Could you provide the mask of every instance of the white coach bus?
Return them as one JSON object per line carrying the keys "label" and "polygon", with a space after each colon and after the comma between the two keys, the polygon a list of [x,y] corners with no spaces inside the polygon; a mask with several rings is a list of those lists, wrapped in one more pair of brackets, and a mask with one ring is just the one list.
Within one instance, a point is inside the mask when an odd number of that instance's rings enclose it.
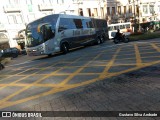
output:
{"label": "white coach bus", "polygon": [[27,53],[29,56],[40,55],[46,55],[50,56],[54,53],[61,51],[61,52],[65,53],[69,52],[70,49],[75,48],[80,46],[84,46],[88,44],[92,44],[95,43],[99,44],[104,42],[104,40],[108,39],[108,31],[107,24],[106,20],[100,19],[96,19],[87,17],[70,15],[64,14],[54,14],[39,19],[32,22],[27,25],[26,30],[26,49]]}
{"label": "white coach bus", "polygon": [[120,32],[124,33],[126,35],[130,35],[132,31],[131,28],[131,22],[125,22],[127,23],[122,23],[112,24],[108,25],[108,29],[109,39],[110,39],[114,38],[116,33],[119,28]]}

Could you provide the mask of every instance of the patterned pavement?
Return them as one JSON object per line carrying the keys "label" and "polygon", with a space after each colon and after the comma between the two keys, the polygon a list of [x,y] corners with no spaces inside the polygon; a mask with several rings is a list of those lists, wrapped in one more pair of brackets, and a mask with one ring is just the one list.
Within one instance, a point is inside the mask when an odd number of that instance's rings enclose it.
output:
{"label": "patterned pavement", "polygon": [[[38,110],[42,111],[49,110],[95,110],[126,110],[149,110],[149,108],[147,107],[137,103],[143,99],[148,98],[150,97],[146,93],[147,90],[150,94],[154,91],[153,97],[156,99],[150,99],[151,102],[144,103],[148,106],[153,106],[153,102],[158,104],[153,108],[159,109],[160,104],[160,96],[158,96],[159,88],[154,82],[159,83],[160,77],[156,77],[155,81],[148,76],[138,78],[135,82],[135,77],[131,78],[131,73],[128,78],[128,74],[143,68],[155,65],[160,63],[160,43],[157,39],[152,41],[142,42],[133,42],[126,44],[112,45],[108,47],[107,42],[101,45],[89,47],[77,50],[70,53],[66,55],[59,55],[54,57],[48,58],[42,58],[26,62],[22,64],[8,65],[4,70],[0,71],[0,109],[5,110]],[[154,86],[149,85],[151,80],[153,82]],[[124,104],[120,105],[120,103],[127,103],[125,108]],[[154,87],[158,87],[157,93],[154,88]],[[130,94],[133,94],[131,101],[130,99]],[[152,75],[151,70],[147,75]],[[156,70],[153,74],[156,74]],[[145,97],[140,97],[143,95]],[[144,86],[142,85],[144,82]]]}

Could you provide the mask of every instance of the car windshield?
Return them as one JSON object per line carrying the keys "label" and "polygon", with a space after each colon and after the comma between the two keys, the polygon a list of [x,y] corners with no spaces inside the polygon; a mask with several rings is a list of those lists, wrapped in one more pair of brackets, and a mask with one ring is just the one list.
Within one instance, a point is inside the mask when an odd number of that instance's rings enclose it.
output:
{"label": "car windshield", "polygon": [[58,17],[56,16],[54,17],[42,18],[31,23],[27,25],[26,30],[26,46],[29,47],[33,47],[41,44],[44,43],[44,39],[42,33],[37,30],[39,25],[48,24],[52,25],[51,26],[51,29],[55,29],[56,22]]}

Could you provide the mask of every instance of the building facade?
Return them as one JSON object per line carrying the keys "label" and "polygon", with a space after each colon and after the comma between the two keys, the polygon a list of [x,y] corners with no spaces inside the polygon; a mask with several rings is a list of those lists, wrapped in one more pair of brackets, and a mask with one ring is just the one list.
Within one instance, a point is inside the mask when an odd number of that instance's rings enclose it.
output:
{"label": "building facade", "polygon": [[19,43],[17,42],[18,32],[19,31],[25,28],[28,23],[34,20],[50,14],[62,13],[85,16],[105,19],[110,23],[128,22],[136,19],[140,22],[150,21],[155,20],[160,20],[160,0],[6,0],[0,3],[0,17],[1,15],[0,24],[0,46],[2,42],[3,43],[8,43],[10,47],[17,47]]}
{"label": "building facade", "polygon": [[[19,37],[18,35],[18,31],[25,29],[26,25],[27,24],[32,21],[36,19],[40,18],[47,15],[59,13],[64,13],[69,14],[86,16],[93,17],[104,18],[105,15],[104,10],[105,12],[105,7],[104,5],[105,1],[101,0],[4,0],[0,5],[0,17],[1,15],[0,24],[0,44],[7,43],[8,43],[10,47],[17,47],[18,45],[17,38]],[[25,41],[20,41],[23,42]]]}
{"label": "building facade", "polygon": [[107,0],[107,14],[109,23],[114,23],[125,22],[133,20],[138,20],[140,23],[150,21],[156,21],[160,20],[160,0]]}

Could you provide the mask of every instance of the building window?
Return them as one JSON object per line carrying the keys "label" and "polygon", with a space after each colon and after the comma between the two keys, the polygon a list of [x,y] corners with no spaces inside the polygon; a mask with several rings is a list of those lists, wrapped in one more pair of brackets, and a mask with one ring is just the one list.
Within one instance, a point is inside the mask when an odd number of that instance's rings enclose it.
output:
{"label": "building window", "polygon": [[57,1],[55,0],[51,0],[49,1],[53,4],[57,4]]}
{"label": "building window", "polygon": [[104,10],[102,6],[101,9],[101,17],[104,17]]}
{"label": "building window", "polygon": [[8,3],[11,4],[19,4],[19,0],[8,0]]}
{"label": "building window", "polygon": [[149,8],[151,14],[154,14],[154,5],[150,5]]}
{"label": "building window", "polygon": [[8,19],[9,24],[15,24],[15,16],[14,15],[10,15],[9,14]]}
{"label": "building window", "polygon": [[22,23],[23,23],[22,16],[21,15],[17,15],[16,18],[16,23],[19,23],[17,24]]}
{"label": "building window", "polygon": [[129,13],[132,13],[132,6],[130,4],[129,9]]}
{"label": "building window", "polygon": [[57,0],[57,4],[63,4],[64,2],[64,0]]}
{"label": "building window", "polygon": [[148,6],[147,5],[143,5],[143,12],[144,14],[148,14]]}
{"label": "building window", "polygon": [[139,7],[140,6],[136,5],[136,12],[138,16],[139,14]]}
{"label": "building window", "polygon": [[40,1],[43,5],[45,3],[46,4],[50,4],[52,2],[49,0],[42,0]]}
{"label": "building window", "polygon": [[26,4],[31,5],[32,4],[32,0],[26,0]]}
{"label": "building window", "polygon": [[90,18],[91,16],[91,9],[89,8],[87,8],[88,14]]}
{"label": "building window", "polygon": [[107,15],[110,15],[110,7],[107,7]]}
{"label": "building window", "polygon": [[94,16],[97,17],[98,15],[97,8],[94,8]]}
{"label": "building window", "polygon": [[32,12],[33,11],[32,6],[33,5],[28,5],[28,12]]}
{"label": "building window", "polygon": [[121,6],[118,6],[118,14],[121,14]]}
{"label": "building window", "polygon": [[82,16],[83,16],[83,9],[81,8],[79,8],[79,15]]}
{"label": "building window", "polygon": [[115,13],[115,7],[112,7],[112,15],[116,14]]}
{"label": "building window", "polygon": [[126,14],[126,6],[124,6],[124,14]]}

